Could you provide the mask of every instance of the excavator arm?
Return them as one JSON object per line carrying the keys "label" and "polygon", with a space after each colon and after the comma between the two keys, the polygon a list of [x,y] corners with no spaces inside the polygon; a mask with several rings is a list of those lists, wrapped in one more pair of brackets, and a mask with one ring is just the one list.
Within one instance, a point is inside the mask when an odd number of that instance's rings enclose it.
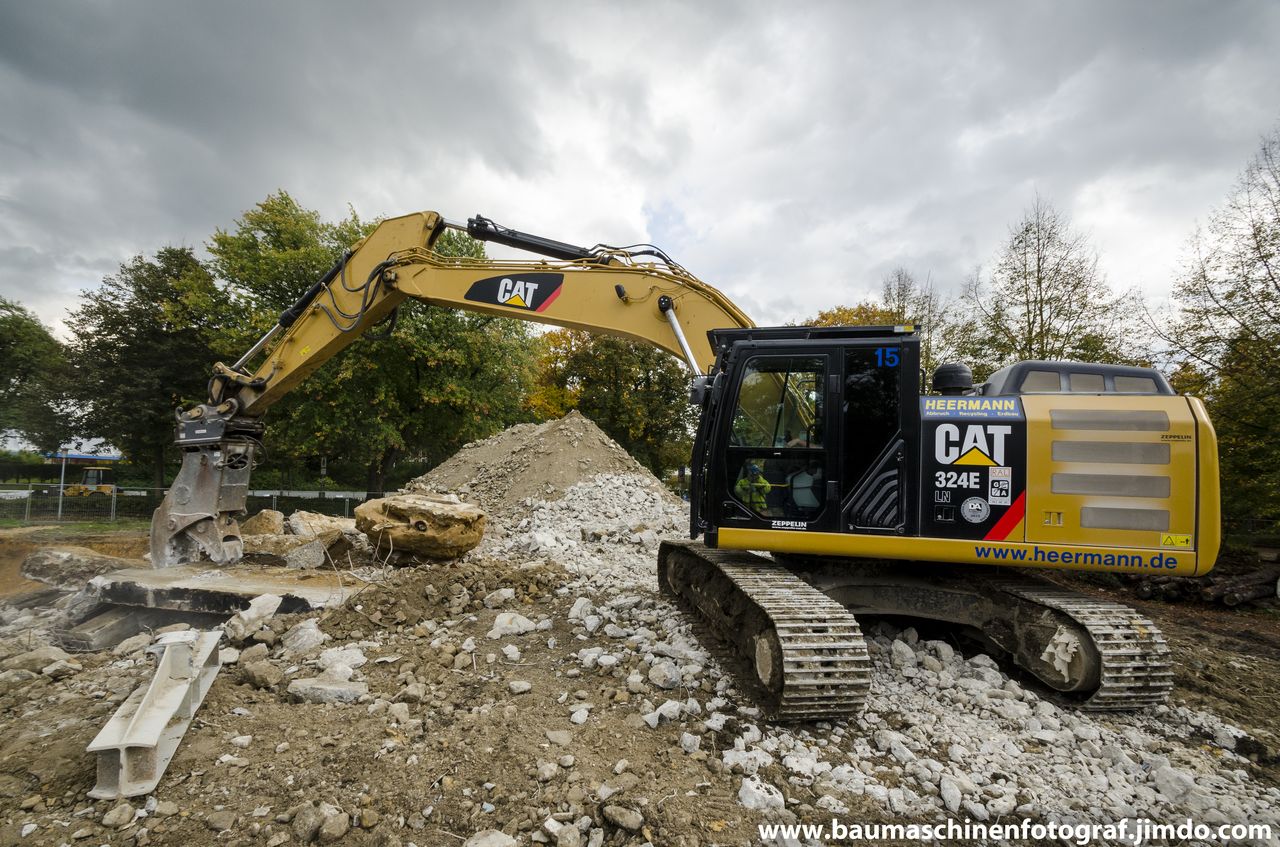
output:
{"label": "excavator arm", "polygon": [[[506,229],[481,216],[462,224],[450,223],[434,212],[420,212],[386,220],[341,258],[326,276],[311,287],[237,363],[215,365],[208,402],[178,413],[177,442],[184,450],[182,468],[151,522],[152,567],[165,567],[199,559],[202,554],[219,563],[233,562],[243,555],[236,515],[244,510],[252,466],[264,429],[262,418],[268,408],[371,328],[393,320],[395,311],[406,299],[646,341],[683,359],[695,374],[706,373],[716,359],[707,331],[755,324],[728,299],[651,246],[584,248]],[[478,238],[542,254],[547,260],[515,261],[444,257],[430,249],[447,228],[461,229]],[[266,351],[263,359],[252,371],[249,365]]]}

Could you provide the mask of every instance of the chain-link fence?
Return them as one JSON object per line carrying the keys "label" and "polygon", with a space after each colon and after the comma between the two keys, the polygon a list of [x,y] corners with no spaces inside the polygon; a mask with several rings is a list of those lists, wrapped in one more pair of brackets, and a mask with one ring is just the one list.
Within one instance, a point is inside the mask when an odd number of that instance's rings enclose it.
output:
{"label": "chain-link fence", "polygon": [[[0,519],[32,524],[83,521],[113,521],[123,519],[149,519],[164,497],[166,489],[103,486],[93,489],[73,484],[66,485],[31,483],[0,485]],[[343,491],[252,490],[247,498],[246,509],[249,515],[270,507],[288,515],[297,510],[311,511],[328,515],[349,517],[353,515],[355,507],[366,499],[365,492]]]}

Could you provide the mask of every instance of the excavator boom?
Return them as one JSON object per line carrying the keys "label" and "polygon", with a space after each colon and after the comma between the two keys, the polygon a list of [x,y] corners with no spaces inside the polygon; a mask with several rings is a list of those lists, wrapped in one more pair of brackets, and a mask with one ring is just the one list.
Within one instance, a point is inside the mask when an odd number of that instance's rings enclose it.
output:
{"label": "excavator boom", "polygon": [[[616,248],[601,245],[588,249],[510,230],[480,216],[456,225],[430,210],[388,219],[344,255],[331,271],[282,314],[277,324],[234,365],[216,364],[208,402],[179,413],[177,442],[185,451],[180,474],[153,519],[151,538],[152,565],[164,568],[206,556],[218,563],[238,560],[242,553],[236,516],[244,507],[254,455],[263,431],[262,416],[276,402],[369,329],[389,319],[406,300],[608,334],[647,342],[684,360],[695,373],[705,373],[716,359],[708,337],[712,329],[753,326],[751,320],[720,292],[702,282],[654,247]],[[448,227],[466,230],[475,237],[548,255],[550,259],[526,261],[443,257],[430,248]],[[251,371],[248,365],[265,350],[267,356]]]}

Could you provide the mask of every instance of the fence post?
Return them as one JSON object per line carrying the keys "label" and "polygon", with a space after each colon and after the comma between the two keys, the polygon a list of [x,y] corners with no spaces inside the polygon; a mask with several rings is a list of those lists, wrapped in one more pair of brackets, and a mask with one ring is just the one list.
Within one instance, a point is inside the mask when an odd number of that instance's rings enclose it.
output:
{"label": "fence post", "polygon": [[29,482],[28,489],[28,493],[26,502],[24,523],[31,523],[31,511],[32,501],[34,498],[34,485]]}
{"label": "fence post", "polygon": [[344,518],[349,517],[349,498],[345,495],[343,496],[344,512]]}
{"label": "fence post", "polygon": [[116,520],[117,514],[117,503],[116,501],[118,489],[113,484],[112,488],[110,506],[110,515],[109,519],[112,523]]}
{"label": "fence post", "polygon": [[278,511],[277,506],[277,494],[273,493],[271,496],[271,509],[274,511]]}

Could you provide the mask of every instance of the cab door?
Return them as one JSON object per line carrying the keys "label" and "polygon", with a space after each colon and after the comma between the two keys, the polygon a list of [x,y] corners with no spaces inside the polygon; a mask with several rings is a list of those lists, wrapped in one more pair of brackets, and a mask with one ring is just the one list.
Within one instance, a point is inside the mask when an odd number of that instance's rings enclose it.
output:
{"label": "cab door", "polygon": [[805,345],[783,350],[762,348],[745,351],[733,390],[731,412],[725,417],[719,443],[724,445],[723,458],[716,469],[718,498],[717,509],[720,526],[797,530],[833,530],[837,523],[838,504],[834,499],[832,452],[828,444],[833,391],[838,384],[838,365],[831,349]]}
{"label": "cab door", "polygon": [[919,430],[916,380],[919,367],[919,348],[913,337],[909,343],[900,338],[860,340],[846,344],[837,356],[842,369],[840,402],[836,417],[840,449],[839,468],[841,513],[839,531],[866,534],[913,534],[918,524],[912,481],[918,477],[916,452]]}

